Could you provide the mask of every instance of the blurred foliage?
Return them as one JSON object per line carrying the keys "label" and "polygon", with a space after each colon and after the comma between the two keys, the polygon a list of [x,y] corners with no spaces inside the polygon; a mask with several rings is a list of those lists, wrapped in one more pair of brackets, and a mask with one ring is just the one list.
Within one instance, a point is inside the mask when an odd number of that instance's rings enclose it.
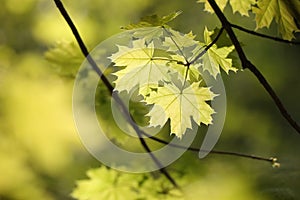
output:
{"label": "blurred foliage", "polygon": [[[85,177],[85,171],[101,165],[88,154],[81,145],[74,126],[71,109],[73,80],[72,80],[83,59],[66,24],[58,12],[53,2],[48,0],[8,0],[3,0],[0,9],[0,160],[0,200],[35,200],[71,199],[71,193],[75,186],[75,181]],[[248,71],[242,71],[237,74],[231,73],[229,77],[224,76],[228,101],[226,124],[216,148],[258,155],[278,157],[282,167],[274,170],[271,165],[258,161],[211,154],[203,160],[197,159],[197,154],[187,153],[168,169],[183,187],[184,196],[188,199],[239,199],[243,200],[252,199],[272,200],[277,199],[300,199],[300,178],[299,137],[285,121],[264,90],[252,74]],[[106,38],[121,31],[120,27],[130,23],[136,23],[141,16],[156,14],[161,16],[176,10],[183,10],[182,14],[169,25],[187,34],[191,30],[201,39],[205,25],[211,30],[220,25],[215,16],[203,12],[203,5],[190,1],[171,1],[148,0],[95,0],[77,1],[65,0],[64,2],[90,49]],[[300,119],[299,46],[292,46],[262,39],[237,32],[247,54],[265,75],[296,120]],[[148,198],[160,189],[156,184],[169,184],[163,179],[157,182],[152,180],[153,175],[132,175],[133,185],[142,178],[149,177],[144,183]],[[254,15],[243,19],[238,13],[233,15],[231,9],[228,5],[224,11],[232,22],[255,29]],[[104,167],[88,172],[88,177],[95,181],[96,190],[101,179],[107,183],[106,173],[119,174],[110,170],[98,174]],[[106,121],[108,130],[115,133],[116,128],[110,124],[111,114],[98,112],[100,118]],[[272,23],[269,30],[262,28],[261,32],[276,36],[276,25]],[[105,97],[99,97],[103,102],[108,111],[111,103]],[[203,134],[199,133],[196,145],[200,145]],[[77,187],[81,189],[85,183],[79,181]],[[137,143],[131,146],[137,148]],[[73,196],[79,196],[73,191]]]}

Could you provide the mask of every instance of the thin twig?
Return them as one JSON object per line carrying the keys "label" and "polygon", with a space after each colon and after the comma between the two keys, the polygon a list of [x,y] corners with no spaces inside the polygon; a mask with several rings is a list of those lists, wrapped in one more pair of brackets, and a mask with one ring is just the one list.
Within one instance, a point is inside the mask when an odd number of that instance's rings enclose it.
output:
{"label": "thin twig", "polygon": [[277,163],[277,159],[272,157],[268,158],[266,158],[258,156],[246,154],[234,152],[223,151],[213,150],[209,151],[198,148],[192,147],[188,147],[176,144],[173,144],[159,138],[154,136],[152,136],[144,132],[143,131],[143,135],[144,135],[151,139],[160,143],[169,145],[176,148],[186,149],[190,151],[199,152],[199,151],[204,152],[208,152],[212,154],[217,154],[234,156],[247,158],[264,161],[269,162],[272,164],[274,164],[275,160]]}
{"label": "thin twig", "polygon": [[[70,27],[83,54],[91,65],[93,69],[99,76],[111,94],[112,94],[114,88],[113,87],[108,80],[103,74],[101,70],[97,65],[93,58],[89,55],[89,52],[80,35],[77,28],[76,27],[69,15],[64,6],[60,0],[54,0],[55,3],[60,12]],[[141,130],[139,128],[132,120],[132,119],[124,104],[120,98],[116,95],[112,95],[112,96],[121,107],[123,112],[124,116],[136,132],[143,147],[150,156],[154,162],[159,168],[159,171],[166,176],[167,179],[172,183],[174,187],[178,187],[177,183],[176,182],[171,176],[161,163],[155,156],[152,152],[151,150],[142,136]]]}
{"label": "thin twig", "polygon": [[247,29],[238,25],[230,23],[231,27],[247,33],[253,35],[263,38],[269,39],[274,41],[290,44],[299,45],[300,43],[300,42],[296,41],[292,41],[286,40],[276,37],[271,36],[256,32],[252,30]]}
{"label": "thin twig", "polygon": [[298,123],[294,120],[286,109],[283,104],[270,85],[262,74],[247,58],[241,46],[241,45],[232,29],[231,24],[227,19],[216,3],[215,0],[208,0],[209,3],[218,17],[230,38],[237,52],[241,62],[244,69],[248,69],[254,74],[265,89],[269,94],[280,111],[282,115],[293,128],[300,134],[300,127]]}

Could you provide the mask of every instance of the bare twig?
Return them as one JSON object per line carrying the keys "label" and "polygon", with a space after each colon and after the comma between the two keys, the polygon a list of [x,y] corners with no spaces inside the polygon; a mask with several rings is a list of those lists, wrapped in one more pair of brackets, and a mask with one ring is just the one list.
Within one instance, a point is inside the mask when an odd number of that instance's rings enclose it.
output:
{"label": "bare twig", "polygon": [[296,41],[292,41],[286,40],[276,37],[271,36],[256,32],[257,31],[250,30],[235,24],[230,23],[231,27],[247,33],[253,35],[263,38],[269,39],[274,41],[290,44],[299,45],[300,43],[300,42]]}
{"label": "bare twig", "polygon": [[248,69],[254,74],[265,89],[269,94],[280,111],[282,115],[293,128],[300,134],[300,127],[295,120],[291,117],[289,113],[286,109],[281,101],[272,88],[260,71],[248,60],[241,46],[241,45],[233,31],[231,23],[229,22],[214,0],[208,0],[209,3],[218,17],[230,38],[237,52],[241,62],[244,69]]}

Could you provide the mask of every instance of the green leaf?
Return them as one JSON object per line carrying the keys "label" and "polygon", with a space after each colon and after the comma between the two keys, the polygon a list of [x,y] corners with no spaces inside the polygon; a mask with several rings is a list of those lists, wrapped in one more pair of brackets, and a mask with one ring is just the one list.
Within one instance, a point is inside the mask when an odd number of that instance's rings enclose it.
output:
{"label": "green leaf", "polygon": [[146,16],[141,18],[140,22],[136,23],[137,24],[133,23],[128,25],[124,27],[122,27],[123,29],[128,30],[145,27],[165,26],[167,26],[165,25],[173,20],[183,12],[181,11],[175,11],[177,12],[173,12],[168,15],[160,17],[161,16],[156,15]]}
{"label": "green leaf", "polygon": [[[150,88],[149,85],[153,84],[165,79],[169,81],[168,67],[166,67],[168,62],[169,62],[170,58],[166,57],[160,57],[160,55],[154,56],[155,50],[153,42],[148,45],[146,44],[145,40],[133,40],[132,47],[118,46],[119,50],[117,53],[113,54],[110,58],[115,64],[115,66],[127,66],[123,69],[118,71],[114,74],[118,77],[114,83],[116,84],[115,89],[119,91],[129,91],[137,86],[142,86],[147,85],[148,90]],[[160,50],[156,52],[161,52]]]}
{"label": "green leaf", "polygon": [[262,28],[265,27],[269,28],[270,25],[274,18],[278,25],[278,29],[284,39],[291,40],[295,37],[293,33],[300,31],[294,21],[294,19],[292,15],[289,10],[288,3],[287,1],[281,0],[259,0],[257,3],[257,7],[253,7],[253,11],[256,15],[256,29]]}
{"label": "green leaf", "polygon": [[[175,134],[177,137],[181,138],[187,130],[192,128],[191,117],[199,126],[201,122],[202,123],[207,125],[212,123],[212,119],[211,115],[215,112],[206,101],[211,101],[216,95],[208,88],[199,86],[200,82],[195,82],[185,88],[181,82],[173,79],[173,84],[166,84],[162,87],[157,87],[157,91],[153,91],[146,97],[145,101],[149,104],[154,104],[153,107],[148,114],[150,117],[150,126],[164,126],[168,119],[170,120],[171,133]],[[147,91],[142,91],[143,94],[147,93]]]}
{"label": "green leaf", "polygon": [[[219,48],[214,44],[203,56],[202,58],[203,62],[203,67],[205,71],[206,69],[209,73],[215,77],[220,73],[220,67],[228,74],[230,70],[236,72],[238,69],[232,66],[232,59],[226,57],[234,50],[234,46],[233,45],[228,47],[226,46]],[[210,37],[213,33],[213,31],[208,31],[205,27],[204,34],[204,38],[205,42],[207,45],[211,43],[211,37]]]}

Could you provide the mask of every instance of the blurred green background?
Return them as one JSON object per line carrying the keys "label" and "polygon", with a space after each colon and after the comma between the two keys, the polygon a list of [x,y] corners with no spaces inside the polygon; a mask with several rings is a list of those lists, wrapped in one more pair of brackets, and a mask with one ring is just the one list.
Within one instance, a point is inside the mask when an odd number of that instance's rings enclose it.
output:
{"label": "blurred green background", "polygon": [[[51,0],[2,0],[0,11],[0,200],[34,200],[71,199],[70,194],[75,187],[76,180],[84,178],[86,170],[102,165],[90,156],[81,144],[72,119],[72,91],[73,81],[72,76],[79,67],[83,59],[79,52],[69,29]],[[254,199],[270,200],[275,199],[300,199],[300,135],[295,132],[282,117],[267,93],[247,69],[237,73],[223,74],[227,92],[228,104],[226,123],[216,149],[259,155],[267,157],[276,156],[282,165],[279,169],[272,168],[270,164],[259,161],[218,155],[211,155],[199,161],[196,154],[188,153],[169,168],[184,168],[192,174],[189,182],[183,186],[189,199],[214,199],[218,200],[237,199],[241,200]],[[215,16],[205,13],[202,6],[193,0],[183,1],[135,0],[92,0],[78,1],[64,0],[65,4],[90,49],[111,35],[121,32],[120,27],[136,21],[143,16],[153,14],[165,15],[176,10],[184,11],[171,25],[179,31],[187,33],[191,30],[200,38],[205,26],[212,29],[220,25]],[[236,31],[248,56],[267,78],[294,118],[300,123],[300,97],[299,64],[300,46],[293,46],[274,42],[241,33]],[[45,52],[56,46],[62,47],[66,46],[66,58],[56,64],[65,65],[66,69],[57,67],[45,59]],[[230,6],[226,6],[226,14],[233,22],[254,29],[255,25],[253,15],[249,18],[242,17],[238,14],[233,15]],[[259,31],[272,35],[277,35],[276,24],[272,23],[270,30],[265,29]]]}

